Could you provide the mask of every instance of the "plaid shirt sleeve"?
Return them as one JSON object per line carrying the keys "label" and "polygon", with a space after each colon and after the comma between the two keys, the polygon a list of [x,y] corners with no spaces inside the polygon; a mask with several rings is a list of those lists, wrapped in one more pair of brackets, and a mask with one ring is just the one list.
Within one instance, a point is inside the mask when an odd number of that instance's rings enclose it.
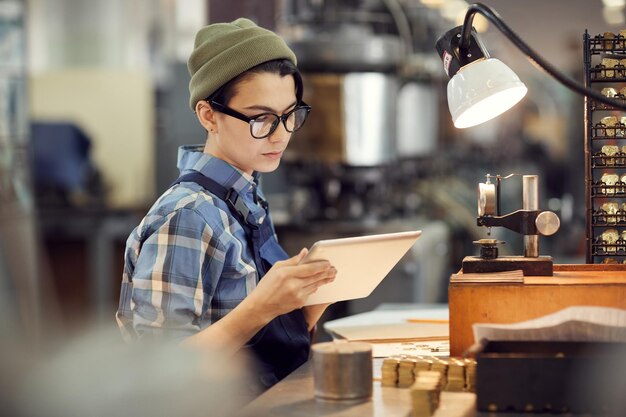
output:
{"label": "plaid shirt sleeve", "polygon": [[[224,267],[225,252],[217,236],[199,213],[192,208],[179,208],[166,216],[162,224],[157,228],[144,240],[137,258],[132,278],[130,307],[132,312],[132,326],[139,337],[147,335],[166,335],[170,337],[186,337],[200,331],[203,320],[203,305],[210,305],[219,278]],[[203,277],[210,278],[203,282]]]}

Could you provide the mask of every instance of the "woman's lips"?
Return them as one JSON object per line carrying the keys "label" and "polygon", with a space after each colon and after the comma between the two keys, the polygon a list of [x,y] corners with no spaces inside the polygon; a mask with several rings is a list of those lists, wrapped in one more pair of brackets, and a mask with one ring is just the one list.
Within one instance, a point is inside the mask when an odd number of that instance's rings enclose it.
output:
{"label": "woman's lips", "polygon": [[273,152],[263,153],[263,155],[269,158],[274,159],[278,159],[282,156],[283,152],[284,151],[276,151],[278,152]]}

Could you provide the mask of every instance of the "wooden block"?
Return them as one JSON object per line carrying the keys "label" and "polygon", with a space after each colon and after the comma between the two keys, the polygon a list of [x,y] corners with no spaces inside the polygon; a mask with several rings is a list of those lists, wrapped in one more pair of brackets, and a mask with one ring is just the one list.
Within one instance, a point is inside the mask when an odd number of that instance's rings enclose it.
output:
{"label": "wooden block", "polygon": [[448,296],[450,312],[450,356],[461,356],[473,343],[472,323],[511,323],[533,319],[576,305],[587,306],[600,306],[626,309],[626,265],[554,265],[554,276],[524,277],[524,284],[492,283],[467,283],[459,282],[449,283]]}
{"label": "wooden block", "polygon": [[485,273],[521,270],[523,271],[524,276],[553,276],[553,262],[551,257],[547,256],[543,256],[536,258],[530,258],[519,256],[500,257],[493,259],[483,259],[479,257],[472,256],[468,256],[463,259],[462,266],[463,273]]}

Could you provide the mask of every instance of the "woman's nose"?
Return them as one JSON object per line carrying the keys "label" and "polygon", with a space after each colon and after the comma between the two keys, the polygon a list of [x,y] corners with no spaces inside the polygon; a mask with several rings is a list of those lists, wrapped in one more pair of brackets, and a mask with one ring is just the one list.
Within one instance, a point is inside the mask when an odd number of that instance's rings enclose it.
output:
{"label": "woman's nose", "polygon": [[287,131],[283,123],[281,121],[277,127],[275,131],[269,136],[269,140],[272,142],[281,142],[286,141],[290,139],[291,133]]}

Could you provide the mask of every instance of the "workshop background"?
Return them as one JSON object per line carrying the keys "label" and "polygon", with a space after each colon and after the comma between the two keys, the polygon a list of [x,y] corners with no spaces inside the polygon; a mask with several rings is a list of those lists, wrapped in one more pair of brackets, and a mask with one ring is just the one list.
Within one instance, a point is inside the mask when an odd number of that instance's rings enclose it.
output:
{"label": "workshop background", "polygon": [[[464,256],[478,253],[473,241],[486,236],[486,230],[476,226],[476,188],[486,174],[539,174],[540,208],[555,211],[561,219],[561,230],[552,237],[540,239],[540,254],[553,256],[556,263],[583,263],[585,254],[585,221],[582,99],[533,66],[504,36],[479,16],[474,22],[491,54],[511,66],[530,89],[525,100],[505,115],[481,126],[459,131],[452,126],[445,95],[447,79],[435,50],[436,38],[461,22],[468,5],[464,0],[229,0],[0,0],[0,323],[20,337],[39,343],[76,335],[94,326],[115,327],[114,314],[117,307],[126,238],[161,192],[177,177],[176,156],[179,145],[204,142],[206,135],[187,106],[189,77],[186,65],[196,31],[204,25],[245,16],[281,34],[295,50],[305,79],[305,98],[314,108],[307,125],[295,135],[278,171],[264,176],[262,184],[273,212],[279,238],[290,255],[320,239],[420,229],[424,235],[369,298],[332,305],[323,320],[371,310],[382,303],[446,303],[448,277],[459,269]],[[616,0],[484,0],[532,47],[557,68],[582,82],[582,38],[585,28],[593,35],[625,28],[624,1]],[[521,208],[521,179],[503,181],[503,213]],[[500,253],[522,254],[522,236],[495,229],[493,235],[507,243]]]}

